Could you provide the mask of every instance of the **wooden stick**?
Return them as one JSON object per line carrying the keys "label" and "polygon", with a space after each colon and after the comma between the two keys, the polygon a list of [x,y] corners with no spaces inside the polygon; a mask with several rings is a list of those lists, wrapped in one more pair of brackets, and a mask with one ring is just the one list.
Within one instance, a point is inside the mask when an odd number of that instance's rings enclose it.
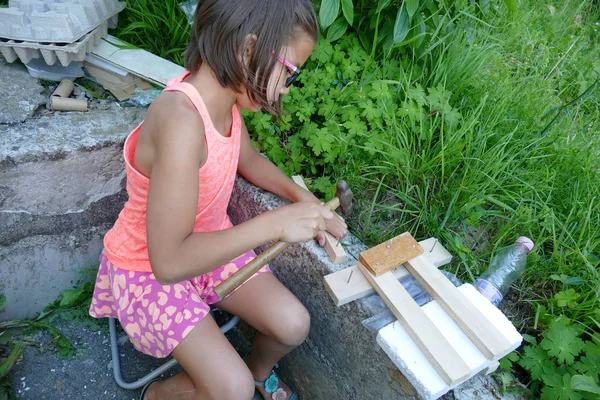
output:
{"label": "wooden stick", "polygon": [[495,327],[488,323],[484,315],[477,309],[473,307],[470,303],[454,285],[451,281],[438,270],[425,257],[418,257],[409,260],[404,264],[406,268],[452,318],[486,357],[491,360],[495,360],[505,355],[512,350],[512,343],[499,332]]}
{"label": "wooden stick", "polygon": [[[265,265],[286,249],[286,248],[293,243],[287,242],[279,241],[261,253],[255,258],[237,271],[230,277],[215,287],[215,291],[221,300],[225,298],[229,293],[238,287],[252,276]],[[339,199],[335,197],[323,206],[332,211],[339,207]]]}

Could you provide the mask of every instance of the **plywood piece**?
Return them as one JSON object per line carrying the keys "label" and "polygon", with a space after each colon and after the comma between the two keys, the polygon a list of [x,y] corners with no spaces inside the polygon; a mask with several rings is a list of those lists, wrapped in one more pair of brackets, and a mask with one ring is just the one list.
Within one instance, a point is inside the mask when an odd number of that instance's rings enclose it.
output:
{"label": "plywood piece", "polygon": [[461,355],[452,346],[445,337],[413,299],[390,271],[378,276],[373,275],[366,267],[359,263],[359,269],[375,289],[414,341],[446,383],[451,386],[463,381],[471,375],[471,370]]}
{"label": "plywood piece", "polygon": [[125,48],[130,45],[110,35],[104,39],[90,52],[94,55],[109,63],[122,68],[135,75],[154,84],[164,87],[168,80],[185,72],[185,68],[171,62],[141,49]]}
{"label": "plywood piece", "polygon": [[[344,263],[347,259],[347,254],[345,250],[341,244],[337,239],[327,232],[324,232],[325,236],[325,250],[329,256],[331,261],[335,264],[339,264]],[[298,175],[291,176],[291,178],[295,183],[304,189],[308,191],[309,190],[306,185],[302,177]]]}
{"label": "plywood piece", "polygon": [[425,258],[420,257],[409,260],[405,264],[406,268],[457,323],[487,358],[491,360],[496,359],[506,354],[511,348],[511,343],[493,326],[488,323],[482,313],[477,309],[471,306],[469,302],[449,280],[429,262]]}
{"label": "plywood piece", "polygon": [[[375,293],[374,289],[355,265],[328,275],[324,277],[324,284],[331,297],[336,305],[340,306]],[[437,267],[440,267],[447,264],[452,260],[452,256],[436,238],[429,238],[418,242],[424,250],[424,254],[418,257],[424,257]],[[391,271],[398,280],[410,273],[402,266],[398,266]]]}
{"label": "plywood piece", "polygon": [[360,254],[359,261],[376,276],[378,276],[402,264],[408,260],[423,254],[424,250],[409,233],[406,232],[398,236],[376,246]]}
{"label": "plywood piece", "polygon": [[482,371],[482,372],[484,375],[488,375],[496,371],[500,365],[499,361],[496,361],[494,362]]}

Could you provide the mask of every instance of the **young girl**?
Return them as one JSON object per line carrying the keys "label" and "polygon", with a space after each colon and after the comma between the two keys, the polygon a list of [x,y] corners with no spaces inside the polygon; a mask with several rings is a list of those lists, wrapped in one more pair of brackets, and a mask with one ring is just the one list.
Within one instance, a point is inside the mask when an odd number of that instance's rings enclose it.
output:
{"label": "young girl", "polygon": [[[186,73],[171,80],[149,109],[146,119],[127,138],[124,149],[129,199],[114,226],[106,235],[90,314],[95,317],[117,317],[137,350],[158,357],[172,354],[186,371],[162,382],[153,382],[142,390],[142,399],[251,399],[256,387],[266,399],[293,399],[297,396],[272,372],[276,362],[306,339],[311,319],[306,309],[265,267],[223,300],[215,294],[215,287],[256,256],[252,248],[273,240],[300,242],[316,237],[321,243],[325,229],[340,238],[348,229],[343,221],[325,208],[313,195],[297,186],[269,161],[254,150],[239,110],[265,110],[276,116],[281,114],[281,99],[300,72],[300,67],[309,57],[318,39],[318,23],[310,0],[199,0],[190,43],[185,55]],[[265,213],[234,227],[226,214],[236,172],[258,186],[291,200],[293,204]],[[221,332],[208,312],[211,304],[239,316],[258,331],[252,349],[246,360],[242,360]]]}

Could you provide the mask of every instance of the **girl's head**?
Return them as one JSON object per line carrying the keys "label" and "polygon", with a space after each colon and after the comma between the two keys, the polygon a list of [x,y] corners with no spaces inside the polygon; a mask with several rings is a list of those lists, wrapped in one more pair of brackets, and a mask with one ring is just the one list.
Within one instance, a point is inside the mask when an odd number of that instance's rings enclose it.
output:
{"label": "girl's head", "polygon": [[287,93],[286,81],[294,72],[294,67],[299,68],[306,61],[318,39],[319,30],[316,16],[310,0],[200,0],[196,9],[189,47],[185,53],[185,67],[190,71],[196,71],[203,62],[207,63],[215,73],[221,85],[232,89],[241,95],[239,103],[242,107],[250,109],[263,109],[277,116],[281,114],[281,104],[280,95]]}

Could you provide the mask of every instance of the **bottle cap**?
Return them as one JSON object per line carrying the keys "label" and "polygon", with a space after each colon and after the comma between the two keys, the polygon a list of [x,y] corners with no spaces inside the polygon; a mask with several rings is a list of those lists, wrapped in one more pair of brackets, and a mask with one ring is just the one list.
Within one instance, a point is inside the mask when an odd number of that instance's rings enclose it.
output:
{"label": "bottle cap", "polygon": [[516,243],[520,243],[525,245],[528,249],[528,253],[529,252],[533,249],[534,245],[534,242],[530,239],[528,237],[522,236],[516,240]]}

